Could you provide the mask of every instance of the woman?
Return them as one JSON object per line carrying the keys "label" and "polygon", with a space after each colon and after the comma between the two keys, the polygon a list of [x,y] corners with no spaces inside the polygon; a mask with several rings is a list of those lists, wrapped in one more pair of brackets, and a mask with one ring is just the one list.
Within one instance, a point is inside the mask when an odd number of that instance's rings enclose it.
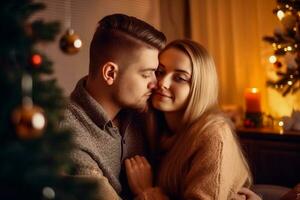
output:
{"label": "woman", "polygon": [[[138,156],[126,160],[125,163],[129,184],[133,192],[138,198],[145,199],[218,199],[222,200],[229,199],[243,187],[247,187],[252,183],[249,168],[234,134],[227,120],[218,109],[217,97],[218,93],[218,85],[216,69],[212,58],[202,46],[190,40],[176,40],[167,45],[165,49],[160,53],[159,58],[160,63],[156,73],[158,86],[152,97],[152,104],[155,110],[155,118],[157,122],[156,135],[151,134],[149,138],[151,146],[155,149],[157,155],[162,156],[158,159],[159,165],[157,173],[156,188],[152,184],[152,174],[150,165],[145,158]],[[159,141],[156,145],[155,141]]]}

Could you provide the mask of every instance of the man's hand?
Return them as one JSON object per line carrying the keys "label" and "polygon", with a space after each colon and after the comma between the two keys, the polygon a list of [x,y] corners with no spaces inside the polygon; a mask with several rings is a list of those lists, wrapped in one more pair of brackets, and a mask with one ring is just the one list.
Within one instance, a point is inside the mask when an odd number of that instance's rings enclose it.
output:
{"label": "man's hand", "polygon": [[258,195],[249,189],[247,188],[241,188],[238,192],[238,193],[233,196],[232,199],[233,200],[262,200]]}
{"label": "man's hand", "polygon": [[128,182],[130,188],[133,193],[133,194],[138,195],[142,193],[146,190],[152,187],[152,171],[151,166],[145,158],[146,157],[140,156],[136,156],[125,160],[125,165]]}

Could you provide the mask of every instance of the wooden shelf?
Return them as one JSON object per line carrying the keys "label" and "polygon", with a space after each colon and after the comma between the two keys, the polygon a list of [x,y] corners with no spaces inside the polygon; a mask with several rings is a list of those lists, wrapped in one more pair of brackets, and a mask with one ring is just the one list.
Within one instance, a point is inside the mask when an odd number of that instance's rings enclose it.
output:
{"label": "wooden shelf", "polygon": [[285,141],[296,142],[296,143],[300,142],[300,132],[292,131],[285,131],[285,132],[278,130],[270,128],[250,128],[238,127],[237,130],[237,134],[242,138],[249,138],[267,140]]}

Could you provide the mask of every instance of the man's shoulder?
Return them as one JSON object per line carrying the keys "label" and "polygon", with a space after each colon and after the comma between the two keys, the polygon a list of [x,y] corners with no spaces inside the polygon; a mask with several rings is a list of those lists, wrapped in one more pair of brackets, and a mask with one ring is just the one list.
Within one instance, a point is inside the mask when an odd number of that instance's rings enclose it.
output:
{"label": "man's shoulder", "polygon": [[88,116],[86,115],[84,110],[77,104],[74,101],[70,100],[69,100],[67,104],[66,108],[64,111],[64,119],[60,122],[61,127],[68,128],[72,129],[73,132],[83,132],[83,129],[86,129],[86,122]]}
{"label": "man's shoulder", "polygon": [[68,122],[68,123],[73,121],[76,120],[77,122],[78,118],[77,116],[82,114],[84,113],[82,108],[76,104],[76,103],[71,100],[68,100],[66,107],[64,111],[64,118],[63,122],[65,123]]}

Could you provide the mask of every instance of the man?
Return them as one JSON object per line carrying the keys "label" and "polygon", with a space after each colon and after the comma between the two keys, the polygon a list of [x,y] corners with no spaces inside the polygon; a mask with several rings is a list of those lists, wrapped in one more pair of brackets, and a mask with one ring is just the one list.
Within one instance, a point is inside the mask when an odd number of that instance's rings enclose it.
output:
{"label": "man", "polygon": [[101,178],[101,199],[117,199],[122,190],[120,179],[121,165],[126,158],[136,155],[143,155],[145,151],[144,139],[142,133],[142,123],[137,119],[140,119],[139,113],[127,109],[143,110],[147,109],[147,101],[156,85],[155,71],[158,65],[158,52],[164,47],[166,40],[164,34],[160,32],[150,25],[134,17],[127,16],[122,14],[114,14],[103,18],[99,23],[90,45],[90,56],[89,71],[88,75],[80,80],[71,95],[63,126],[72,128],[74,132],[74,138],[76,149],[72,152],[71,157],[76,165],[76,171],[75,175],[82,175]]}
{"label": "man", "polygon": [[[122,192],[122,185],[120,179],[121,165],[126,158],[136,155],[145,155],[145,146],[144,139],[142,134],[145,130],[143,126],[143,121],[138,112],[135,112],[131,109],[140,110],[147,110],[147,101],[152,91],[156,86],[156,79],[154,73],[158,65],[158,52],[164,47],[166,40],[165,35],[148,24],[136,18],[120,14],[114,14],[103,18],[99,23],[92,40],[90,47],[90,56],[89,71],[88,75],[79,81],[71,95],[66,112],[65,120],[62,125],[73,129],[74,139],[76,147],[71,153],[71,157],[76,166],[75,177],[80,177],[84,180],[89,177],[97,178],[100,184],[97,199],[119,199],[121,195],[124,198],[129,197]],[[127,186],[127,181],[122,183]]]}

